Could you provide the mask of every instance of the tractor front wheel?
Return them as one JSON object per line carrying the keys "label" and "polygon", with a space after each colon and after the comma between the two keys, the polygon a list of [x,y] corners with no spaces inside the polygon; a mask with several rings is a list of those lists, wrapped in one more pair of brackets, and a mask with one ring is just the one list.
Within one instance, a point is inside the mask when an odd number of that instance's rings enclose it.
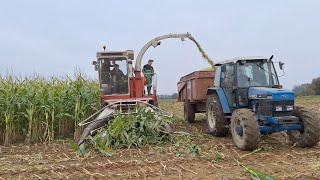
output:
{"label": "tractor front wheel", "polygon": [[293,110],[293,115],[299,118],[301,126],[303,126],[303,130],[299,131],[300,130],[292,130],[287,132],[288,134],[289,140],[294,144],[296,144],[300,147],[311,147],[316,146],[320,139],[320,121],[316,113],[311,110],[307,108],[299,107],[295,107],[294,112]]}
{"label": "tractor front wheel", "polygon": [[231,118],[231,132],[234,144],[240,149],[243,150],[252,150],[257,148],[259,144],[261,136],[258,121],[254,113],[249,109],[244,108],[242,109],[238,109],[233,112]]}

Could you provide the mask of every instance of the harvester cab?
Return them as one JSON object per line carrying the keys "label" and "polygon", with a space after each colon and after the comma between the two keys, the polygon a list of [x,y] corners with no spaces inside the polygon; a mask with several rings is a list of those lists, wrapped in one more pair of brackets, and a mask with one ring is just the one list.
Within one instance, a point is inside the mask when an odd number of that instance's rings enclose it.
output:
{"label": "harvester cab", "polygon": [[[126,51],[107,51],[97,52],[97,60],[92,63],[95,69],[98,73],[100,90],[100,99],[101,109],[89,117],[78,124],[80,126],[86,126],[79,140],[78,144],[81,144],[87,136],[96,134],[101,129],[105,126],[107,121],[112,119],[120,114],[125,115],[138,113],[139,109],[145,108],[149,111],[155,111],[158,116],[172,117],[172,114],[166,112],[158,108],[154,103],[158,99],[155,93],[151,96],[146,95],[143,91],[145,84],[145,77],[133,69],[132,63],[134,59],[134,53],[131,49]],[[165,123],[164,127],[169,127],[169,125]]]}
{"label": "harvester cab", "polygon": [[97,52],[97,61],[93,61],[93,66],[94,64],[95,69],[98,73],[100,89],[100,93],[101,105],[103,106],[112,102],[119,100],[119,99],[130,98],[130,78],[133,78],[132,62],[134,59],[134,53],[131,49],[126,51],[107,51]]}
{"label": "harvester cab", "polygon": [[[294,106],[295,99],[294,92],[282,89],[272,58],[256,57],[235,58],[216,64],[214,87],[208,89],[207,94],[209,95],[206,106],[206,115],[209,131],[212,134],[216,136],[226,136],[230,128],[234,143],[239,148],[245,150],[251,150],[257,148],[260,141],[261,134],[270,134],[286,130],[290,141],[301,147],[310,147],[317,144],[320,137],[320,121],[314,112],[306,108]],[[280,61],[279,66],[282,70],[284,64]]]}

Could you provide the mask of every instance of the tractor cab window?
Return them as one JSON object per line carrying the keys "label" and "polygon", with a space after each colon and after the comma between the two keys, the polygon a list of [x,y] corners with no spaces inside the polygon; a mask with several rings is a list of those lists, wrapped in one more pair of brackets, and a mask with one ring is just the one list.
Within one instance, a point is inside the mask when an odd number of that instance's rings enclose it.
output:
{"label": "tractor cab window", "polygon": [[101,91],[103,91],[105,95],[126,94],[130,93],[129,92],[129,81],[127,63],[126,59],[115,58],[113,59],[109,58],[111,59],[100,59],[100,75],[101,87]]}
{"label": "tractor cab window", "polygon": [[232,63],[228,64],[225,64],[221,66],[222,71],[221,72],[221,80],[220,78],[221,86],[225,93],[230,107],[234,107],[236,106],[235,101],[235,96],[233,86],[234,86],[235,72],[234,64]]}
{"label": "tractor cab window", "polygon": [[[238,87],[241,88],[252,87],[256,86],[257,87],[270,87],[276,84],[278,84],[278,82],[270,81],[269,76],[270,78],[269,74],[272,73],[273,75],[274,70],[270,72],[268,66],[268,62],[266,61],[241,61],[237,63],[237,79]],[[273,69],[273,65],[272,68],[270,69]]]}
{"label": "tractor cab window", "polygon": [[277,85],[279,85],[279,82],[278,77],[275,70],[274,65],[275,64],[271,63],[271,67],[272,79],[272,86]]}

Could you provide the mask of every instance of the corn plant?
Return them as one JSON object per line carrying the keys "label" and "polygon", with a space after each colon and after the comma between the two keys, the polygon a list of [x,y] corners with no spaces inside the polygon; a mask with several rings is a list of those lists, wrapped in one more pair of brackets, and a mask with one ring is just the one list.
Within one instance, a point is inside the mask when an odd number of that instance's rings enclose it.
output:
{"label": "corn plant", "polygon": [[17,83],[12,76],[10,76],[5,79],[1,79],[0,94],[1,94],[0,99],[1,105],[0,103],[1,109],[0,107],[1,112],[0,119],[2,119],[2,123],[5,128],[4,129],[4,144],[8,146],[11,142],[11,136],[14,135],[14,121],[17,116],[16,112],[17,104],[19,100],[19,96],[20,92]]}
{"label": "corn plant", "polygon": [[89,116],[96,111],[99,106],[99,88],[97,81],[86,80],[81,73],[77,73],[74,78],[64,77],[52,77],[46,78],[36,75],[20,78],[10,75],[4,77],[0,77],[0,142],[8,145],[15,142],[50,142],[57,138],[73,135],[76,130],[79,134],[81,132],[77,127],[78,122]]}
{"label": "corn plant", "polygon": [[148,144],[161,144],[167,141],[171,141],[171,136],[162,125],[164,121],[165,123],[170,121],[167,119],[158,120],[156,117],[154,112],[147,111],[144,109],[140,109],[137,114],[124,116],[119,114],[114,120],[110,121],[106,129],[98,133],[95,137],[91,137],[90,139],[96,149],[103,155],[108,155],[112,149],[118,148],[139,147],[144,146]]}
{"label": "corn plant", "polygon": [[22,112],[25,117],[28,121],[28,128],[26,142],[29,143],[30,143],[33,138],[33,131],[35,131],[35,120],[34,118],[36,114],[36,105],[37,107],[36,100],[36,94],[37,86],[36,81],[28,80],[28,83],[26,83],[26,89],[28,89],[28,91],[26,91],[25,96],[27,98],[23,99],[25,100],[26,109],[25,112]]}
{"label": "corn plant", "polygon": [[51,85],[51,83],[45,83],[42,81],[41,80],[41,85],[39,93],[40,107],[40,115],[41,113],[44,117],[44,121],[42,121],[42,124],[44,128],[44,133],[42,139],[43,139],[48,142],[51,142],[54,138],[54,120],[55,116],[54,115],[55,109],[55,105],[54,100],[55,102],[54,89],[54,82],[53,80]]}
{"label": "corn plant", "polygon": [[[77,139],[81,134],[82,130],[81,128],[77,126],[79,122],[85,118],[88,114],[94,110],[95,112],[97,109],[95,104],[99,102],[97,101],[93,101],[93,99],[98,99],[93,97],[92,98],[92,93],[90,87],[85,83],[85,79],[83,78],[81,74],[79,74],[76,79],[76,80],[71,83],[71,90],[74,103],[75,103],[73,116],[74,120],[75,134],[74,132],[75,137],[73,138]],[[95,86],[97,89],[98,91],[98,86]],[[99,94],[95,94],[93,95],[97,95]]]}

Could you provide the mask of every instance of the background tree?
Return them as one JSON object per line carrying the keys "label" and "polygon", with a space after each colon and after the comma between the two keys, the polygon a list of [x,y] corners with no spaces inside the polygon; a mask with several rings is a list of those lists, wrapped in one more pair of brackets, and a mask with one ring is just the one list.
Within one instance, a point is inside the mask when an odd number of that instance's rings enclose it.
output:
{"label": "background tree", "polygon": [[173,93],[171,96],[172,99],[177,99],[178,97],[178,93]]}
{"label": "background tree", "polygon": [[315,78],[313,79],[311,84],[313,85],[311,87],[316,95],[320,95],[320,77]]}
{"label": "background tree", "polygon": [[299,85],[295,85],[293,88],[293,90],[297,96],[305,96],[316,95],[320,95],[320,77],[317,77],[312,80],[311,84],[309,83]]}

